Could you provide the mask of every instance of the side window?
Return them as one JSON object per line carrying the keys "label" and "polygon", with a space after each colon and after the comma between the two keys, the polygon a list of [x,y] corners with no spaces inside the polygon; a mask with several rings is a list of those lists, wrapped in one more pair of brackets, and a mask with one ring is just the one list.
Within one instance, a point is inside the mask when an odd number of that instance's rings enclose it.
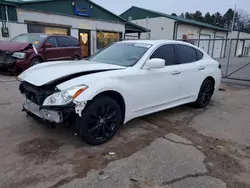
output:
{"label": "side window", "polygon": [[78,40],[74,38],[70,38],[70,45],[73,46],[80,46],[79,41]]}
{"label": "side window", "polygon": [[196,51],[197,56],[197,60],[201,60],[203,57],[203,53],[196,49],[195,51]]}
{"label": "side window", "polygon": [[151,56],[150,59],[155,58],[160,58],[165,60],[166,64],[166,66],[169,65],[174,65],[175,63],[175,54],[174,45],[168,44],[170,45],[165,45],[161,46],[157,49],[154,52]]}
{"label": "side window", "polygon": [[49,37],[51,38],[47,39],[46,43],[50,43],[51,44],[53,48],[58,47],[56,38],[54,37]]}
{"label": "side window", "polygon": [[195,49],[189,46],[185,45],[178,45],[180,44],[177,45],[178,53],[179,64],[182,64],[189,63],[197,61],[197,58]]}
{"label": "side window", "polygon": [[58,45],[60,47],[69,47],[70,46],[69,39],[68,37],[57,37]]}

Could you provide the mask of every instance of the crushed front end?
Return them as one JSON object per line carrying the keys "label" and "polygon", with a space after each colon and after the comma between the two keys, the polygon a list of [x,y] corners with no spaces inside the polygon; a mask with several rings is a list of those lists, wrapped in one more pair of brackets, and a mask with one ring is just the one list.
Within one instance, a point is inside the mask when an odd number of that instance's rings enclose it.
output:
{"label": "crushed front end", "polygon": [[75,108],[73,102],[64,105],[48,106],[50,105],[45,106],[43,105],[46,98],[56,93],[60,92],[55,86],[51,85],[39,86],[35,86],[27,82],[23,81],[20,85],[19,88],[20,92],[25,96],[25,101],[23,105],[23,111],[25,111],[29,114],[33,115],[42,119],[45,121],[56,123],[66,123],[70,122],[75,119]]}

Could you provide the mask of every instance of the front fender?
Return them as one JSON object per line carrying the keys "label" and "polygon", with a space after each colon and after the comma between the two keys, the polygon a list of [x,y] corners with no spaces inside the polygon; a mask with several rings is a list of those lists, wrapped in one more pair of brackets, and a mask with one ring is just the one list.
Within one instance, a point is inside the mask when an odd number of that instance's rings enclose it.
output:
{"label": "front fender", "polygon": [[89,85],[89,88],[82,93],[76,98],[73,100],[76,102],[80,102],[92,100],[94,97],[103,92],[108,91],[114,91],[120,93],[123,97],[126,104],[126,98],[127,100],[126,94],[127,96],[126,91],[127,90],[123,89],[127,87],[125,83],[122,83],[118,81],[111,81],[105,80],[105,82],[98,82],[94,84]]}
{"label": "front fender", "polygon": [[[123,97],[125,104],[126,108],[125,113],[125,117],[127,117],[128,114],[126,113],[128,112],[130,108],[130,104],[129,102],[127,93],[125,89],[127,87],[125,83],[123,83],[116,81],[108,82],[106,79],[106,82],[99,82],[92,85],[86,90],[82,93],[76,98],[74,99],[75,107],[76,115],[77,113],[80,117],[82,116],[82,112],[84,109],[87,103],[97,96],[99,94],[106,91],[114,91],[119,93]],[[127,121],[126,119],[124,120]]]}

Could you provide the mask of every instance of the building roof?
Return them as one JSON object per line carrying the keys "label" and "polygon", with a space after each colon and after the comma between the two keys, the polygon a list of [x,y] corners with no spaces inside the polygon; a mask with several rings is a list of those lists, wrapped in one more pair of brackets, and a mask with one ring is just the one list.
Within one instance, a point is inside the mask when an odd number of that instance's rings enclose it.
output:
{"label": "building roof", "polygon": [[[108,10],[97,4],[91,0],[85,0],[87,1],[93,5],[97,7],[102,10],[111,15],[121,22],[121,23],[125,23],[125,28],[132,32],[132,31],[137,32],[149,32],[150,30],[138,25],[128,21],[125,19],[113,13]],[[38,3],[47,2],[53,2],[57,0],[31,0],[27,1],[21,0],[6,0],[3,2],[8,3],[10,3],[14,5],[21,5],[21,8],[26,7],[25,5],[30,5]],[[43,6],[45,6],[44,4]]]}
{"label": "building roof", "polygon": [[[119,16],[123,17],[123,18],[128,20],[128,16],[132,16],[132,20],[139,19],[141,19],[149,17],[164,17],[175,20],[178,22],[187,24],[194,25],[202,27],[216,30],[221,31],[228,32],[228,30],[220,27],[215,26],[205,23],[200,22],[195,20],[187,19],[163,13],[151,10],[146,9],[139,7],[133,6]],[[128,15],[131,13],[132,13],[132,15]],[[139,15],[140,13],[144,15]]]}
{"label": "building roof", "polygon": [[18,4],[14,1],[2,0],[4,1],[0,1],[0,4],[7,5],[16,6]]}

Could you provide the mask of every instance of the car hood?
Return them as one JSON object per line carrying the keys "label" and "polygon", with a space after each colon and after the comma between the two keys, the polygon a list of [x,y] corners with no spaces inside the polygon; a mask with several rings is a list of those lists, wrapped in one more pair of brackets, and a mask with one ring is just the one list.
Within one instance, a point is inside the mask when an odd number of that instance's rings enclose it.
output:
{"label": "car hood", "polygon": [[21,51],[28,47],[30,45],[32,45],[30,43],[26,42],[22,42],[6,41],[0,41],[0,51],[5,51],[12,52]]}
{"label": "car hood", "polygon": [[36,65],[28,69],[18,76],[18,80],[25,81],[36,86],[41,86],[47,84],[55,83],[59,84],[68,80],[84,75],[91,74],[104,71],[112,70],[125,69],[126,67],[115,65],[87,61],[81,60],[83,61],[67,61],[49,62]]}

